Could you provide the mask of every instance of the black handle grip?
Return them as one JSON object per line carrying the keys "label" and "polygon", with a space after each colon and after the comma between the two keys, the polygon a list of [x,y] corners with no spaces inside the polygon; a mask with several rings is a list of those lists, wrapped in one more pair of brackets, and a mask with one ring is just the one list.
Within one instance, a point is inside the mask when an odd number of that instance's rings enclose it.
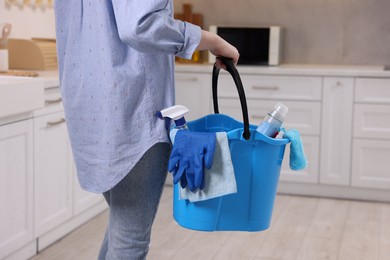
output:
{"label": "black handle grip", "polygon": [[[240,100],[243,117],[244,125],[244,129],[243,136],[247,141],[250,137],[249,125],[248,112],[245,93],[241,79],[232,59],[224,57],[216,57],[219,59],[225,64],[227,70],[232,76],[238,91],[239,96]],[[214,64],[212,76],[212,91],[214,111],[215,115],[219,113],[218,102],[217,90],[218,78],[220,69]]]}

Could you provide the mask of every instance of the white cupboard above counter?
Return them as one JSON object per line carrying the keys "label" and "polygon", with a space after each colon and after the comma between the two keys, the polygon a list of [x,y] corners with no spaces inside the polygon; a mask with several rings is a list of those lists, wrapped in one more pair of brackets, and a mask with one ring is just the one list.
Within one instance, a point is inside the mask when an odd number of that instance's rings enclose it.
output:
{"label": "white cupboard above counter", "polygon": [[[378,67],[346,66],[296,66],[291,65],[277,67],[237,66],[246,94],[250,124],[258,125],[276,103],[281,102],[290,108],[285,123],[286,129],[296,128],[300,131],[309,163],[304,171],[293,171],[289,169],[289,146],[287,146],[281,172],[278,191],[283,193],[383,201],[390,201],[390,160],[386,159],[390,154],[390,72]],[[190,107],[188,115],[189,120],[195,119],[213,112],[211,96],[212,65],[176,64],[176,103]],[[230,75],[222,69],[218,82],[218,97],[219,111],[242,121],[242,112],[236,88]],[[191,84],[181,79],[184,77],[192,80]],[[198,93],[198,95],[192,95],[187,93]]]}

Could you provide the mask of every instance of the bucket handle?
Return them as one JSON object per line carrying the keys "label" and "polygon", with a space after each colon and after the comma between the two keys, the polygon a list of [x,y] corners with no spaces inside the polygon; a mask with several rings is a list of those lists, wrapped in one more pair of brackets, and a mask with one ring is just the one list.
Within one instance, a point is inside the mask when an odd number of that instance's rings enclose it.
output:
{"label": "bucket handle", "polygon": [[[243,117],[244,125],[244,129],[243,136],[245,140],[248,140],[250,137],[249,125],[248,112],[245,94],[242,82],[239,74],[236,68],[233,63],[232,59],[224,57],[216,57],[219,59],[225,64],[227,70],[232,76],[238,91],[239,96],[240,100]],[[215,114],[219,114],[218,101],[217,90],[218,78],[220,69],[214,64],[213,68],[212,79],[212,91],[214,111]]]}

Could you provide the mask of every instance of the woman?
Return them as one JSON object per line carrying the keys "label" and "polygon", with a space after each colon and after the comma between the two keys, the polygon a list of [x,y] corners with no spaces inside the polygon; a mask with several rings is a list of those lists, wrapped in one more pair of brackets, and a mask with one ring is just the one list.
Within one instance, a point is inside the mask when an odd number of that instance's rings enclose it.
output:
{"label": "woman", "polygon": [[173,0],[73,0],[55,0],[57,47],[61,90],[69,134],[78,177],[81,187],[88,191],[103,194],[109,206],[109,222],[98,259],[144,259],[148,251],[151,229],[166,177],[170,146],[166,128],[163,120],[157,118],[155,112],[174,105],[174,56],[190,59],[195,50],[210,50],[213,55],[231,57],[236,64],[239,56],[237,49],[216,35],[202,30],[193,24],[173,19]]}

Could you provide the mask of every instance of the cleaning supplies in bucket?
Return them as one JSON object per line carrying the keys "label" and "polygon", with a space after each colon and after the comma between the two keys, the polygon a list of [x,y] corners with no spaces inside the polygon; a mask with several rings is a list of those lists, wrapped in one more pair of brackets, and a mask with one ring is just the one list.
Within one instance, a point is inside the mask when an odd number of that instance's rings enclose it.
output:
{"label": "cleaning supplies in bucket", "polygon": [[167,108],[157,112],[157,116],[162,119],[164,118],[168,118],[174,120],[177,129],[188,129],[186,121],[184,117],[184,115],[188,113],[189,111],[190,110],[186,107],[181,105],[175,105]]}
{"label": "cleaning supplies in bucket", "polygon": [[174,185],[173,205],[174,213],[174,218],[179,225],[189,229],[205,231],[259,231],[267,229],[270,225],[272,213],[285,146],[289,141],[285,139],[278,139],[270,138],[255,131],[256,126],[250,124],[251,139],[247,140],[243,138],[244,124],[228,116],[223,114],[211,114],[188,123],[189,130],[203,132],[225,132],[227,136],[237,189],[236,193],[196,202],[180,199],[181,185]]}
{"label": "cleaning supplies in bucket", "polygon": [[269,112],[261,123],[256,130],[257,131],[267,136],[271,137],[275,137],[277,134],[282,125],[285,118],[288,112],[288,107],[284,105],[281,103],[277,103],[272,111]]}
{"label": "cleaning supplies in bucket", "polygon": [[229,194],[236,193],[237,189],[227,136],[225,132],[212,132],[182,131],[188,129],[183,115],[189,111],[185,106],[176,105],[165,109],[156,114],[161,118],[167,117],[175,120],[176,127],[172,128],[170,132],[170,136],[173,146],[168,166],[168,170],[173,173],[173,180],[174,184],[180,183],[180,199],[186,199],[191,202],[202,201]]}
{"label": "cleaning supplies in bucket", "polygon": [[181,187],[184,188],[188,187],[193,193],[199,189],[203,189],[205,185],[204,178],[204,168],[210,169],[213,163],[216,141],[216,137],[215,133],[205,132],[196,132],[179,130],[176,134],[174,143],[168,165],[168,171],[172,172],[175,185],[180,181]]}
{"label": "cleaning supplies in bucket", "polygon": [[306,156],[304,152],[302,140],[299,131],[295,129],[291,129],[286,131],[282,126],[288,112],[289,108],[281,103],[277,103],[272,111],[269,112],[265,118],[260,124],[256,130],[258,132],[270,137],[279,139],[280,138],[287,138],[290,142],[290,146],[289,165],[292,170],[301,170],[307,168],[307,160]]}
{"label": "cleaning supplies in bucket", "polygon": [[291,169],[296,171],[298,170],[302,170],[306,168],[308,164],[308,161],[306,155],[305,156],[302,140],[299,131],[295,129],[291,129],[286,131],[284,129],[280,129],[282,134],[284,131],[283,138],[290,140],[290,144],[289,165]]}
{"label": "cleaning supplies in bucket", "polygon": [[[237,192],[237,187],[229,146],[228,140],[226,132],[216,132],[216,142],[212,165],[210,168],[205,167],[204,174],[204,185],[202,188],[192,192],[188,187],[181,187],[179,190],[179,199],[183,200],[185,199],[194,202],[203,201],[235,193]],[[172,129],[170,132],[170,138],[175,148],[176,135],[180,130],[176,129]]]}

